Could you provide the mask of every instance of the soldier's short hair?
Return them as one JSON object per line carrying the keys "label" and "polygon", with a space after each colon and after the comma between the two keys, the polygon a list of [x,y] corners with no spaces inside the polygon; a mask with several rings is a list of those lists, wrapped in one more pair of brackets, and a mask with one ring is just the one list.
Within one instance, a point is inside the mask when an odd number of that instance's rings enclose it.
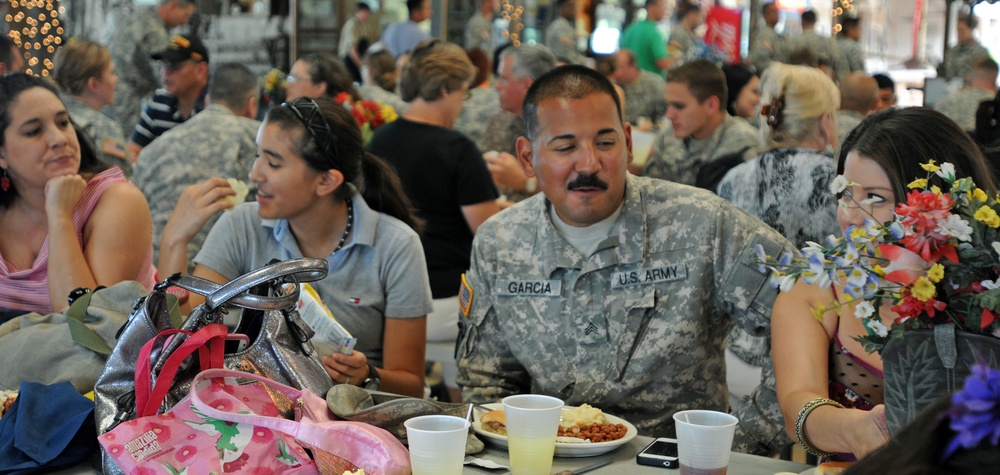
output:
{"label": "soldier's short hair", "polygon": [[958,16],[958,21],[967,25],[969,28],[974,29],[978,26],[978,17],[969,13],[963,13]]}
{"label": "soldier's short hair", "polygon": [[12,40],[5,35],[0,35],[0,62],[9,66],[13,60],[17,50],[16,46]]}
{"label": "soldier's short hair", "polygon": [[515,78],[526,78],[536,79],[551,70],[556,66],[556,58],[549,48],[543,45],[535,44],[521,44],[520,46],[510,47],[504,50],[500,57],[501,63],[505,57],[513,57],[513,66],[511,72]]}
{"label": "soldier's short hair", "polygon": [[470,83],[475,74],[475,68],[462,48],[453,43],[437,39],[428,39],[414,47],[409,58],[400,75],[399,84],[401,98],[408,103],[418,97],[426,101],[433,101],[448,93],[459,90]]}
{"label": "soldier's short hair", "polygon": [[259,96],[259,85],[256,77],[247,66],[237,63],[226,63],[217,67],[212,76],[209,85],[209,95],[212,102],[221,102],[232,108],[241,108],[250,98]]}
{"label": "soldier's short hair", "polygon": [[416,11],[419,11],[422,7],[424,2],[429,0],[407,0],[406,3],[408,11],[411,14]]}
{"label": "soldier's short hair", "polygon": [[1000,70],[997,63],[988,55],[984,55],[974,59],[971,63],[971,69],[970,74],[974,79],[985,80],[995,82]]}
{"label": "soldier's short hair", "polygon": [[801,18],[801,23],[804,25],[814,25],[817,20],[817,16],[815,10],[807,10],[802,13]]}
{"label": "soldier's short hair", "polygon": [[697,99],[699,103],[703,103],[711,97],[714,96],[719,98],[720,108],[724,110],[727,103],[728,95],[725,76],[721,69],[712,62],[702,59],[695,59],[667,72],[667,83],[673,82],[686,84],[691,94]]}
{"label": "soldier's short hair", "polygon": [[522,106],[522,116],[525,122],[526,134],[529,140],[533,139],[538,130],[538,106],[543,100],[553,98],[582,99],[594,94],[606,94],[612,98],[620,121],[624,124],[621,101],[612,83],[602,74],[588,67],[577,65],[566,65],[554,69],[538,77],[529,88]]}
{"label": "soldier's short hair", "polygon": [[171,3],[177,3],[183,6],[187,6],[190,5],[195,4],[195,0],[160,0],[159,3],[160,6],[165,6]]}

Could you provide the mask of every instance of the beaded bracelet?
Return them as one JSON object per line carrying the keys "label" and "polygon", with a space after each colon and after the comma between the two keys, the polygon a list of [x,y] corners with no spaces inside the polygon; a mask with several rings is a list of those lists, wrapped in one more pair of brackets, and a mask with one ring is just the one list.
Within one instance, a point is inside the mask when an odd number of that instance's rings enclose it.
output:
{"label": "beaded bracelet", "polygon": [[801,447],[808,453],[818,457],[826,457],[834,454],[829,452],[824,452],[811,446],[806,440],[804,434],[804,424],[806,419],[811,412],[818,407],[825,405],[831,405],[840,408],[844,408],[844,406],[833,400],[826,398],[817,398],[808,402],[798,413],[795,424],[796,432],[796,436]]}

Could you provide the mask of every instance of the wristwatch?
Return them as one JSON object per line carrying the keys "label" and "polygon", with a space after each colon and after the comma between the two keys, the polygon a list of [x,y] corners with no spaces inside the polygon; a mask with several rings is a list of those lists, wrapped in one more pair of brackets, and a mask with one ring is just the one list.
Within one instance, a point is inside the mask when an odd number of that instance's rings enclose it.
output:
{"label": "wristwatch", "polygon": [[368,376],[362,384],[361,387],[367,390],[378,390],[381,382],[379,373],[373,363],[368,362],[368,366],[370,371]]}

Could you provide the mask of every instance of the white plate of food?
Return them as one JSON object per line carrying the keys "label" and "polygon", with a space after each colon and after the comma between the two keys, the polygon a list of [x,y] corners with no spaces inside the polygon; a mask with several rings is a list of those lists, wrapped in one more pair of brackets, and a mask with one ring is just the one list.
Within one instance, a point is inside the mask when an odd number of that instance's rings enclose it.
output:
{"label": "white plate of food", "polygon": [[[624,437],[604,442],[593,442],[579,438],[562,436],[557,438],[554,455],[558,457],[585,457],[603,454],[615,449],[627,443],[637,436],[638,432],[634,425],[623,419],[609,414],[603,414],[608,424],[622,424],[626,430]],[[507,436],[484,429],[481,419],[487,412],[483,410],[476,410],[473,426],[477,435],[490,442],[501,447],[507,448]],[[500,403],[478,405],[479,407],[502,412],[504,406]],[[568,406],[563,408],[564,412],[576,409],[575,407]]]}

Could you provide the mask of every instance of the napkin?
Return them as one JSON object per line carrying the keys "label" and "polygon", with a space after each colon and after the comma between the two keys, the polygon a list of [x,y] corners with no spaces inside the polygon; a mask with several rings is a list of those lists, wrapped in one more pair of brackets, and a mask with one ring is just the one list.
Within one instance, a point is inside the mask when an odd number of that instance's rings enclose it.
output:
{"label": "napkin", "polygon": [[32,382],[21,382],[19,396],[6,415],[0,418],[0,474],[12,474],[44,467],[53,469],[77,464],[89,458],[97,447],[97,436],[93,415],[94,403],[78,393],[71,383],[63,382],[51,385],[44,385]]}

